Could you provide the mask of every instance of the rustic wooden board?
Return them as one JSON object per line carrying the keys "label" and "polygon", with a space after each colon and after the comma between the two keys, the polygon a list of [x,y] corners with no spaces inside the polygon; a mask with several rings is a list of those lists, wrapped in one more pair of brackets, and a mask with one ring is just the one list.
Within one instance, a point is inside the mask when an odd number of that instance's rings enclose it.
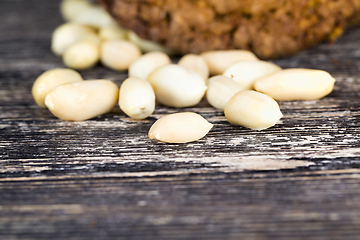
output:
{"label": "rustic wooden board", "polygon": [[[360,132],[359,128],[360,110],[360,27],[348,31],[335,45],[323,44],[289,58],[274,61],[284,68],[295,67],[317,68],[329,71],[337,80],[334,92],[319,101],[303,101],[279,102],[285,118],[275,127],[262,131],[253,131],[227,123],[222,112],[212,108],[204,101],[194,108],[176,109],[159,106],[151,117],[142,121],[130,120],[118,107],[108,114],[84,122],[64,122],[54,117],[47,110],[38,108],[31,97],[31,86],[36,77],[46,70],[63,66],[61,60],[50,52],[51,31],[63,22],[57,10],[59,1],[33,0],[1,0],[0,6],[0,239],[328,239],[360,239]],[[147,132],[153,122],[163,115],[180,111],[193,111],[199,113],[215,125],[206,137],[194,143],[182,144],[167,144],[147,139]],[[81,72],[85,79],[107,78],[119,85],[127,76],[126,72],[114,72],[99,65],[91,70]]]}

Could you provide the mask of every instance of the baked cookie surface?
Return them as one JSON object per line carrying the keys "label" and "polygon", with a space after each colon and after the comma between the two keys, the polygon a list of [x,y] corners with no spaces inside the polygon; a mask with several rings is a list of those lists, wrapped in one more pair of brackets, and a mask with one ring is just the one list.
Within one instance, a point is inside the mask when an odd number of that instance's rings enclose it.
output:
{"label": "baked cookie surface", "polygon": [[323,41],[335,41],[343,32],[347,28],[360,23],[360,0],[99,0],[121,26],[131,29],[142,38],[158,42],[182,54],[189,53],[198,53],[209,50],[226,49],[247,49],[252,51],[261,59],[272,59],[290,55],[315,45]]}

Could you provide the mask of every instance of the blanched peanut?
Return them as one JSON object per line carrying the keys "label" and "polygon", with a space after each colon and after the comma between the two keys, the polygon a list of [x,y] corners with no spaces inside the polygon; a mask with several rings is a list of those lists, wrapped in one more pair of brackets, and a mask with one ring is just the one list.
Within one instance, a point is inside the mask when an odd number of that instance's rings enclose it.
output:
{"label": "blanched peanut", "polygon": [[190,112],[184,112],[182,113],[177,113],[168,115],[157,120],[152,126],[149,131],[148,135],[150,139],[154,139],[165,142],[172,143],[183,143],[195,141],[200,139],[206,135],[210,130],[214,126],[198,114]]}
{"label": "blanched peanut", "polygon": [[58,68],[56,69],[48,70],[40,75],[35,81],[32,88],[32,94],[37,104],[38,105],[43,108],[46,108],[45,102],[45,98],[48,93],[53,89],[59,85],[68,83],[75,82],[83,81],[83,79],[79,73],[71,69]]}
{"label": "blanched peanut", "polygon": [[89,8],[87,8],[76,15],[72,20],[73,22],[86,25],[92,26],[98,28],[102,27],[107,26],[114,23],[114,21],[110,15],[103,8],[99,6],[94,5]]}
{"label": "blanched peanut", "polygon": [[74,23],[67,23],[62,25],[55,29],[52,36],[52,44],[51,48],[53,52],[57,55],[61,56],[65,51],[68,47],[80,41],[84,40],[88,40],[92,41],[96,43],[100,43],[100,39],[97,35],[94,29],[90,27]]}
{"label": "blanched peanut", "polygon": [[196,72],[207,82],[207,81],[209,77],[209,69],[207,64],[204,59],[204,58],[199,55],[193,54],[187,54],[180,59],[178,63],[181,66],[191,69]]}
{"label": "blanched peanut", "polygon": [[277,103],[277,102],[270,97],[264,94],[250,90],[243,90],[234,95],[228,102],[225,107],[225,116],[228,121],[232,124],[236,125],[240,125],[254,130],[260,130],[268,128],[276,124],[281,117],[283,116]]}
{"label": "blanched peanut", "polygon": [[135,77],[146,80],[149,74],[157,68],[164,65],[171,64],[171,60],[168,55],[162,52],[150,52],[145,54],[132,63],[129,68],[129,77]]}
{"label": "blanched peanut", "polygon": [[77,16],[88,9],[92,7],[92,4],[87,0],[63,0],[60,5],[60,10],[61,14],[66,21],[71,21],[75,19],[76,17]]}
{"label": "blanched peanut", "polygon": [[175,52],[155,42],[143,39],[142,39],[134,32],[130,30],[129,29],[128,36],[129,40],[138,46],[144,52],[158,51],[166,53],[168,55],[173,55],[174,53]]}
{"label": "blanched peanut", "polygon": [[46,105],[53,115],[63,120],[76,121],[80,121],[93,118],[111,111],[117,103],[119,94],[119,88],[112,82],[108,80],[87,80],[84,81],[60,85],[54,89],[46,96],[45,103]]}
{"label": "blanched peanut", "polygon": [[287,69],[275,73],[257,80],[254,85],[255,89],[268,95],[277,100],[289,101],[292,100],[312,100],[319,99],[331,93],[334,87],[335,80],[330,74],[326,72],[321,70],[303,69]]}
{"label": "blanched peanut", "polygon": [[146,118],[152,114],[155,108],[155,95],[150,83],[145,80],[132,77],[130,77],[123,82],[120,88],[119,105],[122,111],[130,117],[134,119],[142,119]]}
{"label": "blanched peanut", "polygon": [[66,66],[73,69],[82,70],[92,68],[99,61],[100,57],[100,53],[99,44],[92,41],[86,40],[75,43],[75,44],[72,45],[64,52],[63,57],[63,61]]}
{"label": "blanched peanut", "polygon": [[188,107],[193,106],[200,102],[204,95],[207,88],[205,84],[203,79],[198,74],[191,70],[181,66],[175,64],[171,64],[160,67],[156,69],[149,75],[147,79],[152,86],[155,92],[156,98],[159,103],[167,106],[176,107]]}
{"label": "blanched peanut", "polygon": [[101,61],[103,65],[112,69],[120,71],[127,70],[132,63],[140,57],[142,53],[138,46],[137,46],[131,42],[123,40],[110,40],[102,43],[101,48]]}
{"label": "blanched peanut", "polygon": [[129,31],[125,29],[120,27],[116,24],[111,24],[100,28],[99,31],[99,36],[102,40],[106,41],[108,40],[125,39],[123,40],[127,39],[128,32]]}
{"label": "blanched peanut", "polygon": [[203,53],[199,55],[202,56],[205,60],[209,68],[210,74],[213,75],[219,75],[223,74],[224,71],[234,63],[238,61],[254,61],[259,60],[252,52],[245,50],[219,50],[217,51],[211,51],[203,52]]}
{"label": "blanched peanut", "polygon": [[242,90],[243,90],[236,82],[229,78],[221,75],[216,76],[212,77],[208,80],[208,88],[206,94],[206,98],[209,103],[209,104],[218,109],[224,109],[226,104],[233,95]]}
{"label": "blanched peanut", "polygon": [[269,62],[263,61],[240,61],[231,65],[223,74],[223,75],[233,79],[236,82],[242,87],[249,90],[253,89],[253,85],[256,79],[266,76],[278,71],[283,70],[275,64]]}

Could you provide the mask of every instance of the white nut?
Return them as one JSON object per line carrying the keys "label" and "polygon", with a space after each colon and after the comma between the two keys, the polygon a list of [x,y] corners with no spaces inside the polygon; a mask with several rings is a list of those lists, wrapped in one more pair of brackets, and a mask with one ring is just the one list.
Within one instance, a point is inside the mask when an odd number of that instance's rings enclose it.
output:
{"label": "white nut", "polygon": [[319,99],[331,93],[334,87],[335,80],[330,74],[326,72],[321,70],[303,69],[286,69],[265,77],[257,80],[254,85],[255,89],[268,95],[277,100],[289,101],[292,100],[314,100]]}
{"label": "white nut", "polygon": [[94,5],[82,11],[72,19],[73,22],[86,25],[92,26],[98,28],[102,27],[107,26],[114,23],[114,21],[107,11],[105,11],[102,7]]}
{"label": "white nut", "polygon": [[88,80],[84,81],[60,85],[54,89],[46,96],[45,103],[46,105],[53,115],[63,120],[74,121],[80,121],[93,118],[111,111],[118,102],[119,88],[112,82],[108,80]]}
{"label": "white nut", "polygon": [[123,28],[122,28],[115,24],[110,24],[110,25],[102,27],[99,30],[99,36],[102,40],[106,41],[108,40],[125,39],[123,40],[127,39],[128,32],[129,31]]}
{"label": "white nut", "polygon": [[207,64],[202,56],[194,54],[186,54],[188,55],[184,55],[179,61],[178,64],[181,66],[187,67],[187,68],[191,69],[196,72],[203,78],[206,83],[209,77],[209,69]]}
{"label": "white nut", "polygon": [[122,111],[130,117],[134,119],[142,119],[146,118],[152,114],[155,108],[155,95],[150,83],[145,80],[132,77],[125,79],[120,88],[119,105]]}
{"label": "white nut", "polygon": [[143,52],[160,51],[165,53],[168,55],[173,55],[174,53],[175,52],[155,42],[143,39],[142,39],[134,32],[129,30],[128,35],[129,40],[135,44],[140,47],[140,48]]}
{"label": "white nut", "polygon": [[264,94],[250,90],[243,90],[234,95],[228,102],[225,107],[225,116],[228,121],[232,124],[236,125],[240,125],[254,130],[260,130],[268,128],[276,124],[281,117],[283,116],[280,110],[279,106],[275,100],[268,96]]}
{"label": "white nut", "polygon": [[84,40],[88,40],[92,41],[96,43],[100,43],[100,39],[97,35],[94,29],[90,27],[74,23],[67,23],[62,25],[55,29],[52,36],[52,42],[51,49],[56,55],[61,56],[65,51],[68,47],[80,41]]}
{"label": "white nut", "polygon": [[224,71],[234,63],[238,61],[254,61],[259,60],[252,52],[245,50],[217,50],[219,51],[214,50],[216,51],[211,51],[203,52],[203,53],[199,55],[202,56],[205,60],[206,61],[210,71],[211,76],[212,75],[219,75],[223,74]]}
{"label": "white nut", "polygon": [[63,0],[60,5],[60,12],[63,17],[66,21],[71,21],[75,19],[76,17],[77,16],[88,9],[92,7],[92,4],[87,0]]}
{"label": "white nut", "polygon": [[208,88],[206,94],[206,98],[209,103],[209,104],[218,109],[224,109],[226,104],[232,97],[234,95],[238,92],[242,90],[243,90],[236,82],[229,78],[221,75],[216,76],[212,77],[208,80]]}
{"label": "white nut", "polygon": [[181,66],[174,64],[162,66],[156,69],[149,75],[147,79],[150,83],[154,89],[157,101],[161,104],[172,107],[188,107],[193,106],[200,102],[205,93],[207,88],[202,78],[198,74],[191,70]]}
{"label": "white nut", "polygon": [[112,69],[120,71],[127,70],[132,63],[140,57],[142,53],[138,46],[137,46],[131,42],[123,40],[110,40],[102,43],[101,48],[101,61],[103,65]]}
{"label": "white nut", "polygon": [[231,65],[223,74],[223,75],[233,79],[236,82],[243,88],[248,90],[253,89],[253,84],[257,79],[271,74],[283,70],[277,65],[269,62],[263,61],[240,61]]}
{"label": "white nut", "polygon": [[66,66],[73,69],[82,70],[91,68],[98,63],[98,62],[100,58],[100,53],[99,44],[92,41],[86,40],[75,43],[75,44],[72,45],[64,52],[63,57],[63,61]]}
{"label": "white nut", "polygon": [[57,68],[59,69],[55,69],[49,70],[41,74],[35,81],[32,87],[32,94],[37,104],[38,105],[43,108],[46,108],[45,102],[45,98],[48,93],[53,89],[59,85],[68,83],[73,82],[83,81],[83,79],[79,73],[71,69]]}
{"label": "white nut", "polygon": [[149,74],[157,68],[164,65],[171,64],[171,60],[168,55],[162,52],[150,52],[143,55],[130,65],[129,70],[129,77],[135,77],[146,80]]}
{"label": "white nut", "polygon": [[182,113],[177,113],[168,115],[157,120],[152,126],[149,131],[148,135],[150,139],[154,139],[165,142],[172,143],[183,143],[195,141],[200,139],[206,135],[210,130],[214,126],[198,114],[190,112],[184,112]]}

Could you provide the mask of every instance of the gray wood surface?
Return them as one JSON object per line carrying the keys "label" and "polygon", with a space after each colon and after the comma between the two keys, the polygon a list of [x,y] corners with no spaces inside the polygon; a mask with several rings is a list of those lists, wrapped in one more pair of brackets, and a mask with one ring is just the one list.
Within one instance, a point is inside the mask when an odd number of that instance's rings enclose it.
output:
{"label": "gray wood surface", "polygon": [[[43,71],[64,66],[60,58],[53,55],[50,50],[51,32],[62,23],[58,7],[59,1],[37,0],[0,0],[0,239],[257,239],[360,239],[360,28],[351,29],[333,45],[325,43],[286,59],[273,61],[284,68],[299,67],[328,70],[337,80],[333,93],[320,100],[279,102],[284,118],[275,127],[262,131],[254,131],[229,124],[221,111],[212,109],[205,101],[193,108],[177,109],[157,106],[155,113],[144,121],[131,120],[117,107],[110,113],[84,122],[64,122],[55,117],[47,110],[38,108],[31,96],[32,83]],[[162,115],[181,111],[195,111],[215,125],[206,137],[196,142],[185,144],[167,144],[148,139],[147,133],[152,123]],[[115,72],[99,65],[93,69],[80,72],[85,79],[107,78],[119,85],[127,76],[127,72]]]}

